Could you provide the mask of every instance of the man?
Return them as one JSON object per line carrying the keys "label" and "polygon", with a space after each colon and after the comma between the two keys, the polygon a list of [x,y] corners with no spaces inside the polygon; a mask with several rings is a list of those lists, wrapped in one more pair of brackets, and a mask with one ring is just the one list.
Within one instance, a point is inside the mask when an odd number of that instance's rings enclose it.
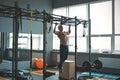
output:
{"label": "man", "polygon": [[58,67],[61,73],[62,71],[62,66],[65,60],[67,59],[68,55],[68,39],[67,34],[68,36],[71,32],[71,27],[69,24],[69,28],[67,32],[63,31],[63,26],[60,24],[59,23],[58,30],[60,31],[56,31],[56,29],[57,23],[56,23],[54,28],[54,32],[53,30],[54,34],[56,34],[60,40],[60,64],[59,62]]}

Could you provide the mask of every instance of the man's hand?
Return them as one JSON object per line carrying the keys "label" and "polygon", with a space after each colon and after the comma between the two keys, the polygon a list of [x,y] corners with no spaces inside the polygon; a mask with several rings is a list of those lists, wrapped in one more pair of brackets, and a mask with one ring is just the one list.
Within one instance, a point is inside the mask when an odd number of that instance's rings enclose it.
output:
{"label": "man's hand", "polygon": [[57,24],[59,23],[55,23],[55,26],[59,25]]}

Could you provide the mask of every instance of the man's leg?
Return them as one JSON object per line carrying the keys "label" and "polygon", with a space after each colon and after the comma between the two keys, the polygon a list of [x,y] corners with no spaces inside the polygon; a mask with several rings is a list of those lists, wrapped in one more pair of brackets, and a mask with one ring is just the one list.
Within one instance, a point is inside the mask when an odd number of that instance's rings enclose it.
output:
{"label": "man's leg", "polygon": [[61,47],[60,51],[61,49],[60,54],[60,62],[58,66],[59,69],[62,69],[63,64],[66,59],[67,59],[68,55],[68,46],[61,46],[60,49]]}

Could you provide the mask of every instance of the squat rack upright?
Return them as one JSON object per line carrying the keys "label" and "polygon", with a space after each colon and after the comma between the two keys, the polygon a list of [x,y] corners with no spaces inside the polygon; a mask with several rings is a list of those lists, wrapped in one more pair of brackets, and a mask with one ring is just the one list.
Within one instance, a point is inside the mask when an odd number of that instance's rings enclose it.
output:
{"label": "squat rack upright", "polygon": [[[18,4],[16,1],[14,7],[4,5],[0,5],[0,17],[14,18],[13,19],[13,47],[12,62],[12,80],[16,80],[17,76],[17,73],[16,75],[18,68],[17,70],[18,66],[18,62],[17,58],[18,54],[18,36],[20,27],[22,30],[22,19],[30,20],[31,18],[34,21],[38,21],[43,22],[43,61],[44,59],[43,66],[44,66],[43,69],[43,80],[45,80],[46,76],[46,52],[47,54],[46,50],[46,46],[47,42],[46,35],[47,31],[46,33],[46,22],[48,22],[52,21],[52,23],[59,22],[64,25],[70,24],[69,25],[75,26],[75,78],[77,79],[76,69],[77,63],[76,64],[77,48],[77,25],[82,24],[87,22],[86,20],[78,19],[77,19],[76,15],[75,18],[73,18],[57,15],[48,13],[47,14],[45,10],[41,11],[43,12],[39,12],[38,10],[32,10],[23,8],[19,8]],[[31,46],[30,55],[30,68],[32,68],[32,62],[31,64],[32,60],[31,58],[32,56],[32,48]],[[32,18],[30,15],[32,11]],[[32,44],[31,45],[32,47]]]}

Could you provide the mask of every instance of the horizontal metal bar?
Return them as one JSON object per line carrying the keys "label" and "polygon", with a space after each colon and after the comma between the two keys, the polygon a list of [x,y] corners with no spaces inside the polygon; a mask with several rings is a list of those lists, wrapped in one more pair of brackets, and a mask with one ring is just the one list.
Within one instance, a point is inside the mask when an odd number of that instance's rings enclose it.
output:
{"label": "horizontal metal bar", "polygon": [[[87,20],[85,20],[79,19],[75,20],[75,18],[68,17],[54,14],[47,13],[42,11],[40,12],[37,10],[33,10],[22,8],[18,8],[4,5],[0,5],[0,17],[5,17],[14,18],[12,17],[16,15],[16,10],[17,12],[17,16],[21,16],[23,18],[21,19],[31,20],[28,18],[32,18],[32,20],[37,21],[43,21],[43,18],[44,20],[51,22],[52,20],[53,23],[58,22],[66,25],[66,24],[70,23],[68,24],[73,25],[74,22],[76,21],[77,25],[84,23],[82,22],[87,22]],[[29,15],[32,13],[32,16]],[[44,17],[44,16],[45,14],[45,20]]]}

